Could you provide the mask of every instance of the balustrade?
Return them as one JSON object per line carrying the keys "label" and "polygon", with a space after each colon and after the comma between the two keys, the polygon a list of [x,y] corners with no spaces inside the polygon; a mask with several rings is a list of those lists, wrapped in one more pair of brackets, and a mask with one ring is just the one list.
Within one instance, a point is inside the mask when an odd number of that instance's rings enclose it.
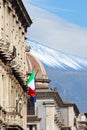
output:
{"label": "balustrade", "polygon": [[23,120],[19,115],[15,115],[15,112],[14,114],[10,113],[9,112],[6,116],[6,123],[9,125],[19,125],[19,123],[22,128],[23,126]]}

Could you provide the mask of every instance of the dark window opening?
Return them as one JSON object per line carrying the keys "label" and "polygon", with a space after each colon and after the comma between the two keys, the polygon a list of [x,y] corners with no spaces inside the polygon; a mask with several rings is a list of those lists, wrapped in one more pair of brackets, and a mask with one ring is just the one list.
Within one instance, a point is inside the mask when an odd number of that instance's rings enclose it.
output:
{"label": "dark window opening", "polygon": [[32,103],[28,98],[27,105],[27,115],[35,115],[35,107],[34,103]]}
{"label": "dark window opening", "polygon": [[37,129],[36,125],[29,125],[27,128],[27,130],[37,130]]}

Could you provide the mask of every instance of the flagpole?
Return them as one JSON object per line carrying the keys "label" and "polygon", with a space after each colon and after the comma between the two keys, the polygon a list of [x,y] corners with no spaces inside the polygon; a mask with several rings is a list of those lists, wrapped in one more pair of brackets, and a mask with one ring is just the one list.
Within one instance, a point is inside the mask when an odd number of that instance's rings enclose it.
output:
{"label": "flagpole", "polygon": [[39,69],[38,69],[35,75],[35,78],[37,76]]}

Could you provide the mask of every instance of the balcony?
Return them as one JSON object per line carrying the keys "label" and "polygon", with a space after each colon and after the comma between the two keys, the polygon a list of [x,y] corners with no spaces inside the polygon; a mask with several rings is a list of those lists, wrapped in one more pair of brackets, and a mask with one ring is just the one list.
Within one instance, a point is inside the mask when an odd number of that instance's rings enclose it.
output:
{"label": "balcony", "polygon": [[6,115],[6,122],[9,126],[12,125],[10,126],[15,125],[17,125],[18,127],[19,123],[22,128],[23,126],[23,120],[20,116],[15,114],[15,113],[8,112]]}
{"label": "balcony", "polygon": [[0,105],[0,122],[5,123],[6,117],[6,111],[3,109],[2,108]]}
{"label": "balcony", "polygon": [[[23,120],[22,116],[17,114],[16,112],[12,111],[12,108],[11,110],[10,108],[11,112],[9,112],[5,111],[0,105],[0,121],[1,123],[6,125],[7,124],[9,126],[18,126],[24,128],[23,127]],[[19,125],[20,123],[20,126]]]}
{"label": "balcony", "polygon": [[8,66],[8,71],[13,73],[13,74],[18,80],[21,85],[21,87],[22,85],[25,92],[26,90],[25,89],[26,81],[25,77],[26,77],[24,73],[23,74],[23,70],[21,70],[21,64],[19,65],[16,60],[15,58],[16,56],[16,49],[14,45],[12,51],[13,52],[9,51],[10,43],[6,42],[8,43],[3,42],[5,41],[0,39],[0,57],[2,61],[6,66],[6,69]]}
{"label": "balcony", "polygon": [[[0,40],[0,54],[2,56],[1,58],[4,58],[4,61],[10,61],[11,60],[11,55],[12,55],[11,52],[9,51],[9,43],[6,43],[6,45],[3,40]],[[2,60],[3,60],[3,59]]]}

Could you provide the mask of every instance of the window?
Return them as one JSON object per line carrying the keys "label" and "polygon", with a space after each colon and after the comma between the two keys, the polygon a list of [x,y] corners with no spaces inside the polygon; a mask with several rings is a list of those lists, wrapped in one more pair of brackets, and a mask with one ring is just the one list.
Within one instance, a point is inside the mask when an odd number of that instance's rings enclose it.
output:
{"label": "window", "polygon": [[29,125],[27,128],[27,130],[37,130],[36,125]]}
{"label": "window", "polygon": [[27,104],[27,115],[35,115],[35,104],[31,102],[30,103],[30,99],[28,99]]}

